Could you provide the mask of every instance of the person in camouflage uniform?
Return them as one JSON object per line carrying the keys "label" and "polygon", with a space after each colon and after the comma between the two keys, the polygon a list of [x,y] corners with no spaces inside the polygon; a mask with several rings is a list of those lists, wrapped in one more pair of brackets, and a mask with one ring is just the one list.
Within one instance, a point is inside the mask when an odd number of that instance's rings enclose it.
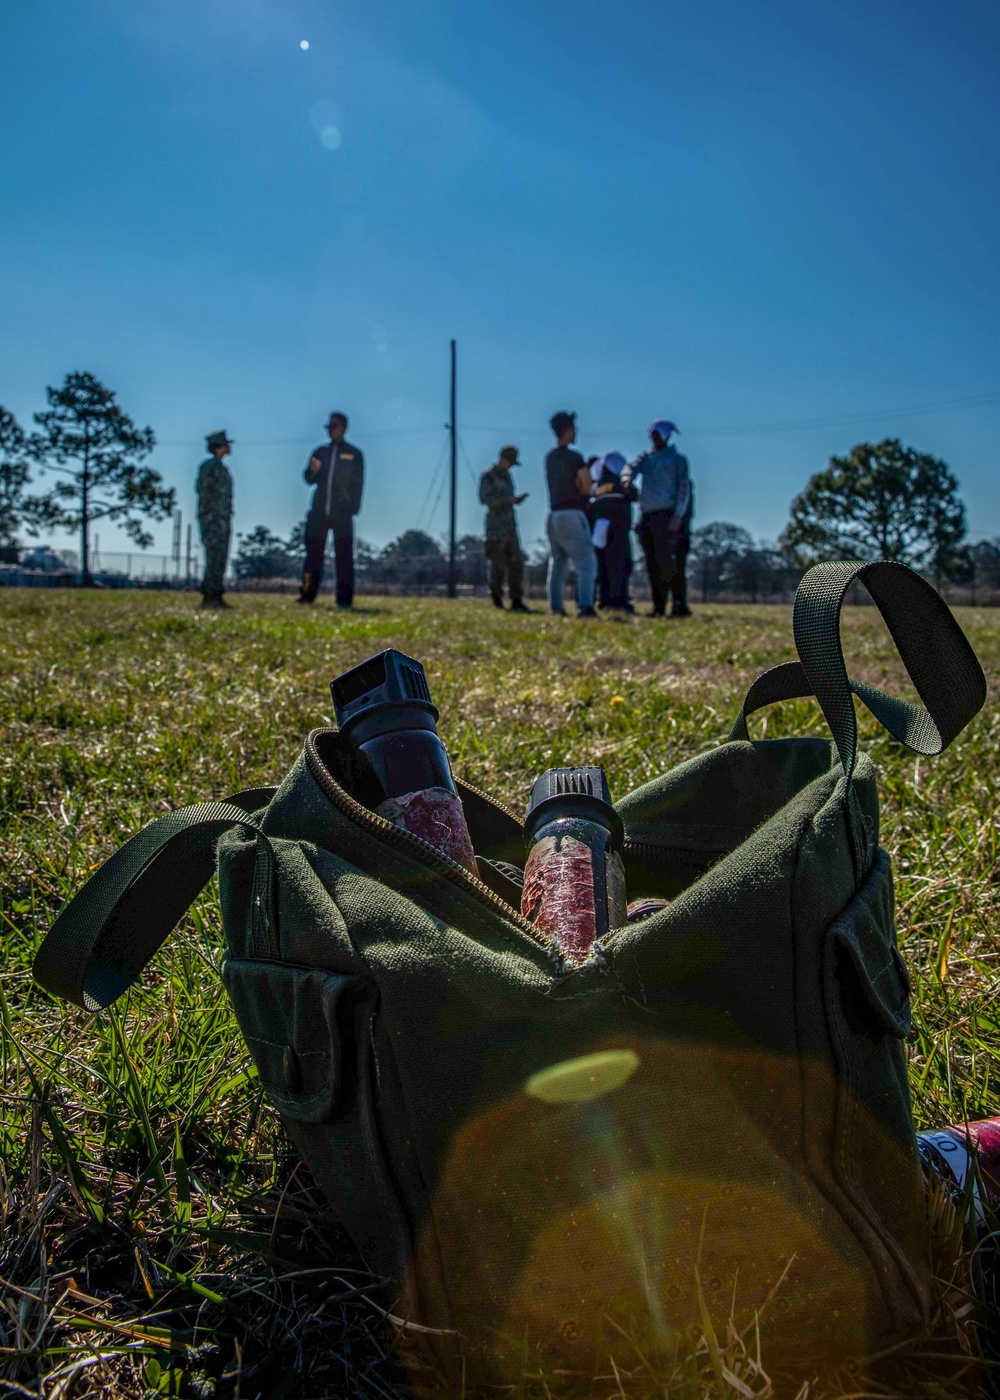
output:
{"label": "person in camouflage uniform", "polygon": [[201,589],[203,596],[202,606],[208,608],[225,608],[229,606],[224,600],[224,579],[230,544],[233,491],[232,477],[223,460],[231,451],[232,444],[224,430],[208,435],[206,442],[210,455],[199,466],[196,484],[199,526],[206,559],[205,573]]}
{"label": "person in camouflage uniform", "polygon": [[479,487],[480,502],[487,507],[485,522],[485,547],[490,566],[489,586],[494,606],[502,609],[504,582],[508,583],[511,600],[511,611],[524,612],[531,611],[523,604],[522,591],[523,560],[513,507],[526,500],[527,493],[515,495],[510,474],[513,466],[520,465],[516,446],[509,445],[502,448],[497,463],[481,475]]}

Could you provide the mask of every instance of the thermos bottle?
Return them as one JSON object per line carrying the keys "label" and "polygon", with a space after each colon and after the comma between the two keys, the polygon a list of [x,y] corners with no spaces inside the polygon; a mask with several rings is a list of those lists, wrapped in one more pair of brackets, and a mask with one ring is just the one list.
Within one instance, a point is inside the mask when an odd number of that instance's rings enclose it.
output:
{"label": "thermos bottle", "polygon": [[[1000,1358],[1000,1243],[997,1232],[997,1219],[1000,1214],[1000,1117],[918,1133],[918,1146],[925,1175],[934,1176],[945,1185],[958,1211],[968,1220],[976,1245],[971,1261],[972,1284],[976,1299],[978,1341],[984,1358],[994,1368],[989,1378],[995,1377],[995,1369]],[[995,1383],[984,1387],[983,1395],[997,1395]]]}
{"label": "thermos bottle", "polygon": [[371,805],[377,814],[429,843],[474,874],[478,873],[475,855],[445,749],[435,729],[439,710],[433,705],[423,666],[392,648],[374,656],[330,682],[334,708],[341,734],[363,754],[379,788]]}
{"label": "thermos bottle", "polygon": [[556,939],[566,958],[575,964],[585,961],[596,938],[627,922],[624,866],[622,861],[623,823],[612,807],[606,776],[600,766],[549,769],[536,780],[532,789],[524,829],[529,852],[525,868],[521,907],[523,915],[535,924],[539,931]]}
{"label": "thermos bottle", "polygon": [[973,1207],[977,1224],[981,1226],[986,1222],[987,1212],[1000,1212],[1000,1119],[990,1119],[918,1133],[918,1147],[925,1172],[933,1172],[948,1186],[957,1203],[968,1194]]}

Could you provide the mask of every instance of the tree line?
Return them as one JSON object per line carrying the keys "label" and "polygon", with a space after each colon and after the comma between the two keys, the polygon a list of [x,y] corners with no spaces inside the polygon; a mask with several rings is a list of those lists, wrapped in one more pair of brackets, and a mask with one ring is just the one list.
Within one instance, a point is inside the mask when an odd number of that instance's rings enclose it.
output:
{"label": "tree line", "polygon": [[[955,583],[992,590],[1000,588],[1000,540],[968,543],[966,517],[956,478],[945,462],[888,437],[877,443],[860,443],[813,475],[791,504],[789,521],[776,543],[756,542],[742,526],[716,521],[693,531],[690,567],[693,586],[705,599],[730,593],[757,598],[786,592],[812,563],[831,558],[894,559],[920,569],[938,584]],[[15,548],[22,530],[33,536],[55,529],[79,532],[83,584],[90,582],[90,527],[104,518],[121,525],[139,549],[153,543],[144,521],[168,519],[175,508],[175,493],[144,460],[156,446],[153,429],[139,427],[118,405],[115,394],[90,373],[77,370],[46,392],[48,407],[34,415],[35,430],[25,431],[10,411],[0,406],[0,547]],[[355,565],[360,585],[434,589],[447,580],[447,561],[441,544],[424,531],[408,530],[381,549],[358,540]],[[244,580],[294,578],[304,555],[304,526],[300,523],[285,541],[262,524],[240,538],[232,566]],[[458,582],[476,587],[487,582],[482,538],[467,534],[457,542]],[[527,561],[528,584],[543,582],[546,550],[542,540]]]}

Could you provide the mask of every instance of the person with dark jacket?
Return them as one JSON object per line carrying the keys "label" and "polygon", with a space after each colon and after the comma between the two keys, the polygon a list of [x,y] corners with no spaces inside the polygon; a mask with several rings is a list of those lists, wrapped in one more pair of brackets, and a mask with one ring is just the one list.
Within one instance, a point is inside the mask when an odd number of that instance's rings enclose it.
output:
{"label": "person with dark jacket", "polygon": [[327,427],[330,441],[314,450],[305,472],[305,481],[316,488],[305,525],[305,561],[299,603],[313,604],[322,580],[324,556],[328,533],[333,530],[336,569],[336,601],[339,608],[349,608],[353,605],[354,585],[354,518],[360,510],[364,484],[364,460],[360,449],[345,440],[348,418],[343,412],[332,412]]}
{"label": "person with dark jacket", "polygon": [[591,500],[592,538],[598,560],[598,598],[601,607],[613,611],[634,612],[629,595],[629,580],[633,565],[630,541],[632,522],[632,503],[636,497],[636,491],[621,478],[627,462],[623,454],[612,450],[596,460],[590,470],[595,492]]}

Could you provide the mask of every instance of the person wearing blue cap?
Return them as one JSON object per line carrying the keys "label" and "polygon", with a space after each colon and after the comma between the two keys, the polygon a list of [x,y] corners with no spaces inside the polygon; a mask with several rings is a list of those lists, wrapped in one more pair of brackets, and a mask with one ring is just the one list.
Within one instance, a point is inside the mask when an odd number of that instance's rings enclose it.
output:
{"label": "person wearing blue cap", "polygon": [[627,461],[621,452],[611,451],[599,458],[590,468],[594,489],[591,506],[591,514],[594,525],[592,538],[598,561],[598,595],[600,607],[610,611],[634,612],[629,596],[629,580],[632,569],[632,558],[630,545],[632,502],[635,498],[634,489],[622,479]]}
{"label": "person wearing blue cap", "polygon": [[626,468],[626,480],[630,483],[641,477],[639,497],[641,515],[637,532],[644,552],[652,597],[651,616],[665,616],[669,593],[673,596],[671,617],[690,617],[686,596],[685,568],[693,507],[693,495],[688,462],[668,440],[678,429],[672,421],[659,419],[649,429],[652,449],[641,454]]}

